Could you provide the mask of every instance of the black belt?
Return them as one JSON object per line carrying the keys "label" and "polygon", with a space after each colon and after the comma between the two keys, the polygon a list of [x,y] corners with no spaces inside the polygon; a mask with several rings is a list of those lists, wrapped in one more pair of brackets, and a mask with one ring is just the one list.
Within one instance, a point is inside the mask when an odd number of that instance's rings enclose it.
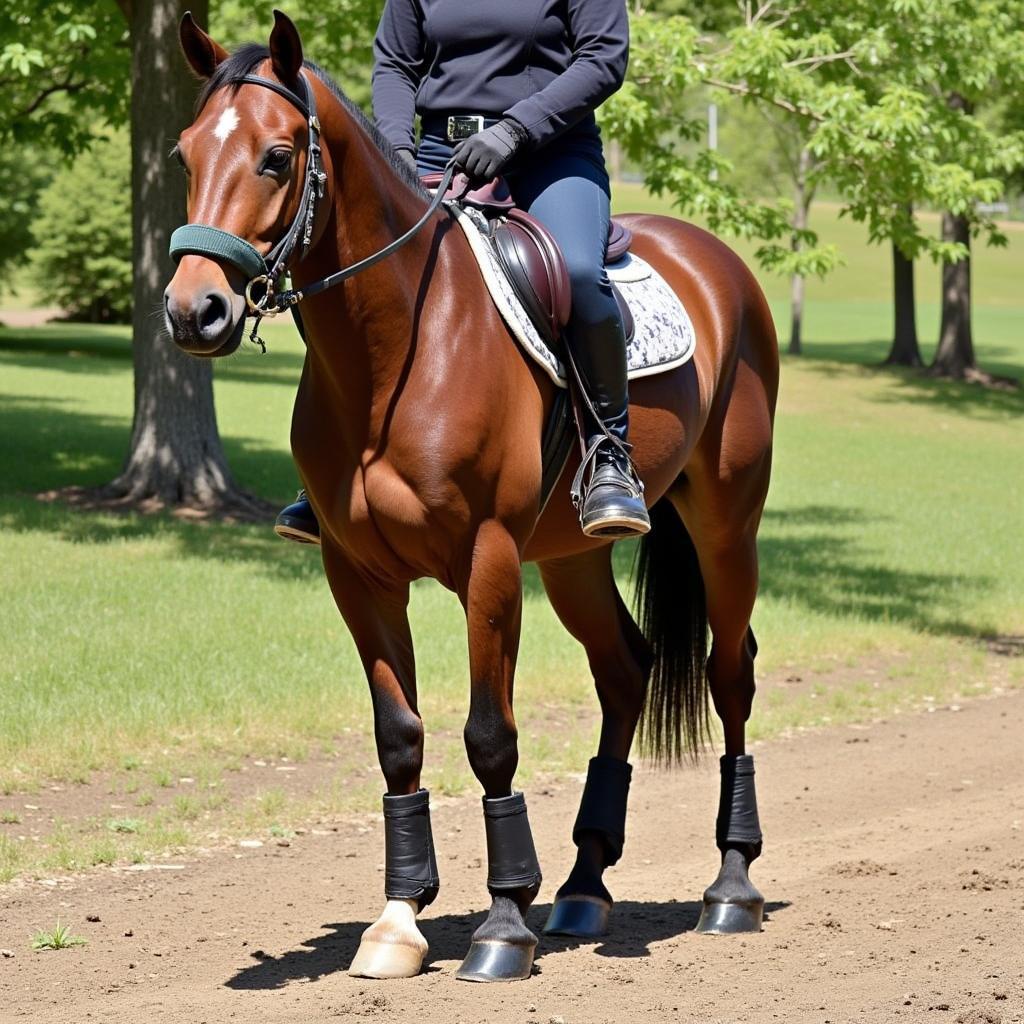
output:
{"label": "black belt", "polygon": [[498,123],[503,118],[480,114],[455,113],[425,114],[421,120],[422,134],[442,139],[450,143],[457,142]]}

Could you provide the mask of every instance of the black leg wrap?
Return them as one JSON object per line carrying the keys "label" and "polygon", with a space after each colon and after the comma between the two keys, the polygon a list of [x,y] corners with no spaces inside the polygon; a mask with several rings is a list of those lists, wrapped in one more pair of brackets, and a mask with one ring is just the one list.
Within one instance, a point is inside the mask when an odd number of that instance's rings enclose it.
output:
{"label": "black leg wrap", "polygon": [[606,756],[598,756],[590,759],[587,778],[579,810],[573,830],[573,841],[578,845],[583,834],[587,832],[596,833],[601,836],[605,849],[605,866],[611,866],[617,863],[621,856],[624,844],[626,811],[632,768],[628,762]]}
{"label": "black leg wrap", "polygon": [[488,861],[487,887],[492,893],[524,888],[538,890],[542,878],[528,819],[525,798],[521,792],[507,797],[483,800]]}
{"label": "black leg wrap", "polygon": [[384,795],[383,810],[385,822],[385,896],[390,899],[417,899],[422,909],[434,901],[439,889],[439,878],[433,843],[429,813],[429,792],[421,788],[417,793],[398,796]]}
{"label": "black leg wrap", "polygon": [[724,852],[728,847],[746,846],[751,861],[761,854],[762,838],[757,808],[754,777],[755,773],[753,755],[727,756],[720,758],[721,780],[720,800],[716,828],[716,841],[719,849]]}

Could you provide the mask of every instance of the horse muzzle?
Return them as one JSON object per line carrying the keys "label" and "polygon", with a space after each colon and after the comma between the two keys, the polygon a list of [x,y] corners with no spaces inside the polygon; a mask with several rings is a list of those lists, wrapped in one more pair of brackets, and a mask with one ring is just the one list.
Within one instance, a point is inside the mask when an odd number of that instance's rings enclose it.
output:
{"label": "horse muzzle", "polygon": [[229,355],[237,349],[243,337],[245,321],[245,300],[242,295],[227,287],[212,287],[208,284],[190,288],[178,280],[178,273],[164,293],[164,314],[168,331],[175,343],[186,353],[199,357],[217,357]]}

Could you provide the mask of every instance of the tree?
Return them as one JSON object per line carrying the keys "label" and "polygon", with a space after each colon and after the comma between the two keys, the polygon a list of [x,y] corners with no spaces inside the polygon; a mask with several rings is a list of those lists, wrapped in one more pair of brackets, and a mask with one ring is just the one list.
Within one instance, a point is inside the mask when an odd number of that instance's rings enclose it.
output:
{"label": "tree", "polygon": [[33,278],[47,298],[75,318],[98,322],[130,322],[132,292],[130,158],[129,148],[123,132],[109,139],[98,141],[72,165],[61,170],[41,197],[39,212],[34,228],[36,246],[32,255]]}
{"label": "tree", "polygon": [[190,122],[197,86],[178,50],[176,24],[188,6],[205,22],[208,0],[103,0],[8,0],[0,19],[0,67],[13,100],[0,115],[0,135],[18,140],[33,135],[73,153],[88,147],[106,126],[130,121],[132,150],[132,212],[134,415],[128,453],[121,475],[90,498],[145,509],[180,506],[216,513],[254,514],[266,507],[237,488],[228,469],[217,428],[213,399],[211,364],[184,355],[173,344],[151,312],[162,307],[162,290],[174,271],[167,253],[170,232],[186,218],[179,174],[167,157],[168,141]]}
{"label": "tree", "polygon": [[187,7],[205,24],[208,0],[117,0],[129,27],[131,51],[131,96],[133,313],[134,414],[128,454],[120,476],[99,491],[101,499],[145,509],[185,507],[210,513],[259,514],[264,504],[239,490],[229,471],[218,432],[213,396],[211,363],[181,353],[151,311],[162,308],[164,287],[175,269],[168,255],[170,233],[186,219],[184,193],[178,172],[167,156],[168,141],[190,124],[197,86],[179,53],[176,26]]}
{"label": "tree", "polygon": [[[899,365],[913,367],[923,367],[916,326],[916,307],[913,259],[905,255],[894,240],[891,244],[893,263],[894,332],[890,351],[885,361],[886,365]],[[913,218],[913,206],[908,203],[905,208],[906,216]]]}
{"label": "tree", "polygon": [[[998,197],[1004,177],[1020,164],[1024,150],[1021,135],[996,132],[946,101],[954,86],[969,96],[998,80],[1006,88],[1020,85],[1021,0],[853,0],[837,6],[832,0],[764,0],[743,6],[743,21],[719,35],[701,35],[688,19],[641,12],[633,18],[634,54],[628,84],[610,101],[605,123],[645,171],[652,189],[669,193],[681,208],[704,215],[713,229],[765,239],[757,256],[763,267],[796,275],[829,270],[839,255],[817,245],[813,231],[789,226],[800,245],[782,246],[790,203],[746,201],[711,171],[722,168],[722,157],[702,151],[681,155],[681,145],[699,139],[699,125],[678,112],[680,93],[703,84],[792,117],[814,164],[814,175],[836,184],[844,199],[843,212],[867,225],[872,242],[891,241],[909,260],[924,254],[953,265],[969,254],[962,226],[938,240],[921,230],[909,204],[929,205],[967,218],[967,238],[982,232],[997,245],[1003,239],[982,205]],[[947,300],[965,294],[962,269],[959,287],[947,289]]]}
{"label": "tree", "polygon": [[40,197],[52,178],[53,163],[46,148],[26,145],[17,149],[0,147],[0,295],[11,289],[11,271],[22,264],[33,243],[33,224],[37,216]]}

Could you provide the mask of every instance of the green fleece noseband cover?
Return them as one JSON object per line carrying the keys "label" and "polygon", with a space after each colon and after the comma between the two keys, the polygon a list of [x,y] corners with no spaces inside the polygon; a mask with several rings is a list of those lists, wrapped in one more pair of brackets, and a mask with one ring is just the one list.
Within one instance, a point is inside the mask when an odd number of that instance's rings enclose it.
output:
{"label": "green fleece noseband cover", "polygon": [[250,280],[268,274],[268,268],[263,256],[248,242],[237,236],[216,227],[198,224],[187,224],[176,229],[171,236],[169,251],[171,258],[177,263],[184,255],[198,255],[217,261],[224,261],[234,266]]}

